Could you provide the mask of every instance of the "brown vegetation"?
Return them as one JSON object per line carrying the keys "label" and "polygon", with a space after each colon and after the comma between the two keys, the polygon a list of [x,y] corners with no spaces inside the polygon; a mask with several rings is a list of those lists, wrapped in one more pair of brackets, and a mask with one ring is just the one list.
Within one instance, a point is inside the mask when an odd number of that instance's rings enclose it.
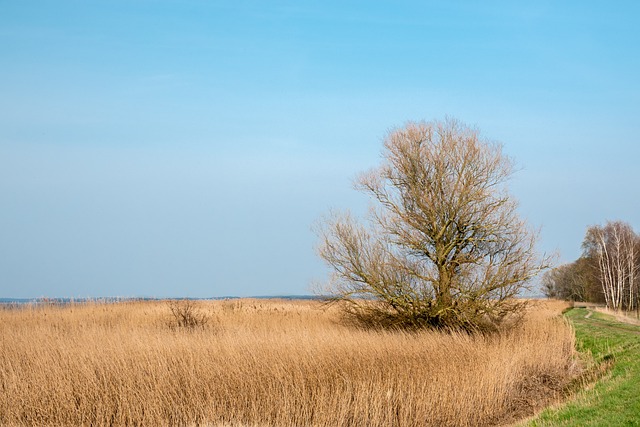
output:
{"label": "brown vegetation", "polygon": [[481,138],[478,131],[451,119],[443,121],[410,123],[385,137],[381,166],[361,176],[355,185],[374,202],[365,226],[347,214],[335,214],[320,226],[319,254],[333,270],[332,279],[325,292],[335,300],[346,302],[347,314],[366,325],[416,328],[427,327],[478,330],[496,329],[502,321],[525,308],[517,296],[527,287],[531,279],[549,266],[549,258],[539,258],[534,250],[537,237],[517,214],[517,203],[508,193],[506,184],[513,172],[512,161],[502,153],[501,147]]}
{"label": "brown vegetation", "polygon": [[165,302],[146,302],[57,306],[44,305],[0,310],[0,425],[109,425],[382,426],[470,426],[502,424],[518,416],[524,416],[560,394],[575,366],[574,339],[571,328],[558,316],[559,310],[540,307],[528,313],[524,322],[510,332],[488,336],[475,336],[462,333],[446,334],[433,331],[399,332],[355,329],[336,322],[337,310],[318,311],[319,303],[252,300],[198,302],[197,314],[216,320],[197,328],[168,327],[174,316]]}

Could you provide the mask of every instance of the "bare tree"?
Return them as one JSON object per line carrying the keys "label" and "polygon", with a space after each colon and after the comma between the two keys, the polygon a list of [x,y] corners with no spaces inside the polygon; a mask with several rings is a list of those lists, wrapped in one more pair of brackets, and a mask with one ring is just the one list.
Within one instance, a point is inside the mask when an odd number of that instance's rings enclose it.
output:
{"label": "bare tree", "polygon": [[573,262],[561,265],[546,272],[542,277],[542,289],[547,297],[575,301],[603,302],[603,296],[598,275],[593,272],[598,270],[597,264],[593,258],[588,256],[583,256]]}
{"label": "bare tree", "polygon": [[592,226],[588,228],[583,245],[584,252],[589,254],[597,260],[598,274],[607,306],[615,311],[623,309],[632,310],[638,307],[638,275],[639,271],[638,254],[639,238],[628,223],[620,221],[609,221],[603,226]]}
{"label": "bare tree", "polygon": [[453,120],[409,124],[388,134],[384,142],[383,165],[363,175],[357,180],[357,188],[371,196],[376,203],[372,208],[367,227],[357,223],[349,214],[333,215],[321,227],[319,253],[334,271],[328,290],[334,301],[344,301],[347,313],[366,324],[418,327],[458,327],[472,329],[497,326],[507,315],[518,311],[524,302],[515,298],[536,274],[548,267],[548,258],[539,260],[534,251],[536,236],[516,214],[516,203],[506,191],[506,183],[513,171],[512,161],[502,153],[501,146],[481,139],[477,131]]}

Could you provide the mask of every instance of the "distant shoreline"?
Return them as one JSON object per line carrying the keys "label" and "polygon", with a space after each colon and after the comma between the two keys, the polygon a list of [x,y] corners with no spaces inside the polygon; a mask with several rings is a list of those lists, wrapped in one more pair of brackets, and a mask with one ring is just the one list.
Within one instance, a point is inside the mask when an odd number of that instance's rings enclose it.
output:
{"label": "distant shoreline", "polygon": [[197,298],[187,297],[93,297],[79,298],[61,297],[51,298],[47,297],[31,298],[0,298],[0,305],[8,305],[15,304],[19,305],[26,304],[60,304],[83,303],[95,302],[98,303],[115,303],[120,302],[143,301],[183,300],[204,301],[214,301],[234,299],[275,299],[298,300],[319,300],[324,298],[322,296],[310,295],[278,295],[266,296],[232,296],[210,297]]}
{"label": "distant shoreline", "polygon": [[[95,297],[77,298],[63,297],[51,298],[47,297],[31,298],[0,298],[0,306],[5,305],[44,304],[58,304],[63,305],[75,303],[111,303],[141,301],[191,300],[194,301],[216,301],[246,299],[262,299],[307,300],[322,300],[327,296],[309,295],[263,295],[261,296],[232,296],[210,297],[194,298],[196,297]],[[531,299],[543,299],[547,297],[541,295],[526,295],[522,298]]]}

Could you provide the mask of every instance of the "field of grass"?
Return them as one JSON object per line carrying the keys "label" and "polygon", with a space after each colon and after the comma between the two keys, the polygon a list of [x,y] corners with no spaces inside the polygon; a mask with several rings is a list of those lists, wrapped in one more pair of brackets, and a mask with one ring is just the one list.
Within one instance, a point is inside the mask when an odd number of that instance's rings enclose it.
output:
{"label": "field of grass", "polygon": [[613,316],[584,309],[573,309],[566,314],[575,326],[578,347],[580,351],[591,356],[595,368],[602,366],[608,368],[604,376],[585,390],[581,391],[570,402],[557,407],[548,409],[526,425],[533,426],[640,426],[640,326],[620,322]]}
{"label": "field of grass", "polygon": [[114,304],[90,304],[29,306],[18,309],[0,308],[0,426],[92,425],[331,426],[467,426],[502,425],[531,414],[559,396],[577,368],[573,331],[559,315],[562,306],[540,305],[529,312],[523,324],[510,332],[486,337],[425,331],[416,333],[363,330],[341,324],[336,309],[322,310],[315,301],[232,300],[198,303],[197,312],[210,319],[203,328],[177,327],[167,302],[125,302]]}

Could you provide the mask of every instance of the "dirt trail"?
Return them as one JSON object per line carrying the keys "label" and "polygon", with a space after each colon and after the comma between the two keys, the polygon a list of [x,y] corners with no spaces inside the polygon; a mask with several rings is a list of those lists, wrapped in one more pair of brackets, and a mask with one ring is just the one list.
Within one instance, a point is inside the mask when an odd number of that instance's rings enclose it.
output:
{"label": "dirt trail", "polygon": [[630,333],[636,335],[640,335],[640,326],[629,323],[612,324],[608,321],[595,318],[591,318],[594,312],[593,310],[588,310],[588,313],[583,317],[589,320],[589,322],[596,323],[600,326],[611,330],[624,331],[622,332]]}

